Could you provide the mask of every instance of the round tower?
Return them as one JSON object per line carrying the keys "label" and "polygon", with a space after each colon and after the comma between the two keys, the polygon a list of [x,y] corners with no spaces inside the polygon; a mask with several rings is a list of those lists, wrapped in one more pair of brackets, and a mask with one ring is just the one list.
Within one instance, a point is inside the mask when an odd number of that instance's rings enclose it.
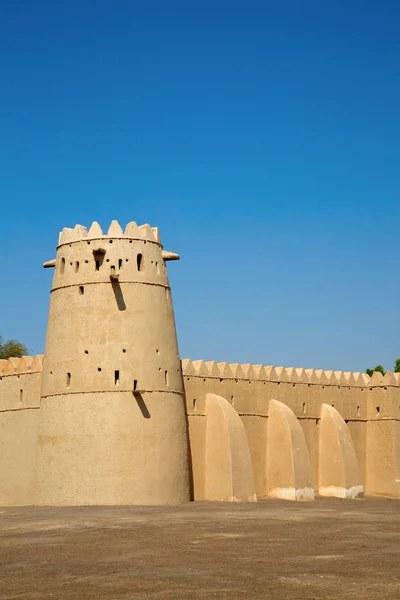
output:
{"label": "round tower", "polygon": [[105,236],[97,222],[88,229],[79,225],[61,232],[55,260],[44,264],[55,269],[51,293],[42,384],[36,504],[43,505],[172,504],[190,501],[189,478],[188,437],[183,385],[171,294],[164,261],[180,258],[162,249],[157,228],[129,223],[124,232],[114,220]]}

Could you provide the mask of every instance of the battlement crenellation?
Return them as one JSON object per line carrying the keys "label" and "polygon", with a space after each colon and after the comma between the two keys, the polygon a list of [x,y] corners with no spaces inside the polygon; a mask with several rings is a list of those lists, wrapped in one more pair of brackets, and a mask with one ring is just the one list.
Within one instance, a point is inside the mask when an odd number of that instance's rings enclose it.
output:
{"label": "battlement crenellation", "polygon": [[374,372],[371,378],[367,373],[355,372],[348,372],[316,369],[290,368],[259,365],[244,364],[197,360],[183,359],[182,364],[183,375],[187,377],[199,377],[227,379],[239,379],[259,381],[301,383],[313,385],[359,387],[400,386],[400,374],[388,370],[384,376],[379,372]]}
{"label": "battlement crenellation", "polygon": [[37,355],[33,356],[24,356],[20,358],[14,357],[7,359],[0,359],[0,377],[8,376],[12,375],[29,373],[40,372],[42,371],[43,365],[44,355]]}
{"label": "battlement crenellation", "polygon": [[86,227],[78,224],[73,228],[66,227],[60,232],[58,246],[69,244],[80,241],[85,240],[108,238],[145,240],[146,241],[161,244],[159,230],[157,227],[152,227],[148,224],[144,224],[139,226],[134,222],[129,222],[123,230],[118,221],[113,220],[108,229],[107,233],[104,233],[99,223],[93,222],[89,229]]}

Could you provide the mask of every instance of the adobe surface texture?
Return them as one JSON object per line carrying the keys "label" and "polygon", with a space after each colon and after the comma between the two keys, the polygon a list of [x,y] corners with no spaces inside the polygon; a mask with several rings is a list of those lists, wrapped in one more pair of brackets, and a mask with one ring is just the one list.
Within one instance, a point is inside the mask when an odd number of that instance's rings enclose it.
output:
{"label": "adobe surface texture", "polygon": [[400,598],[400,501],[374,498],[360,500],[319,499],[312,503],[294,503],[271,499],[253,504],[217,503],[194,503],[171,507],[0,508],[0,599],[58,599],[185,599],[189,598],[322,600]]}

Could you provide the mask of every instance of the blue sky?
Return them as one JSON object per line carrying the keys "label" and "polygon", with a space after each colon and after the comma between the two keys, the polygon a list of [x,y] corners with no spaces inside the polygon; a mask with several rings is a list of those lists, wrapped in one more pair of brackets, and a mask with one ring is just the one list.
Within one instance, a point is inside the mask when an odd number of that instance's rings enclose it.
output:
{"label": "blue sky", "polygon": [[0,172],[2,275],[0,302],[0,335],[23,340],[34,354],[43,352],[52,272],[41,267],[43,261],[53,258],[60,228],[99,221],[104,228],[115,218],[123,225],[131,220],[160,227],[165,248],[181,254],[181,261],[169,265],[181,355],[195,359],[360,371],[381,361],[389,369],[400,354],[399,294],[400,140],[400,5],[397,1],[315,0],[181,2],[74,0],[66,2],[16,0],[2,4],[0,18]]}

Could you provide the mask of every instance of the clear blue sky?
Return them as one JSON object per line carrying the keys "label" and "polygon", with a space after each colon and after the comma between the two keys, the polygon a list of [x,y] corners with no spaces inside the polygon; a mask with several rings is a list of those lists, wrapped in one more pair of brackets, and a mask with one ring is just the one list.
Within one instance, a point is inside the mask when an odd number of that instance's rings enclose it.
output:
{"label": "clear blue sky", "polygon": [[399,296],[400,150],[400,2],[364,0],[187,1],[15,0],[2,3],[0,18],[0,177],[2,272],[0,302],[0,334],[24,341],[33,353],[43,352],[52,271],[42,269],[42,262],[53,258],[60,228],[99,221],[104,228],[114,219],[159,225],[165,248],[181,254],[181,261],[169,266],[182,357],[360,371],[381,361],[389,369],[400,354]]}

